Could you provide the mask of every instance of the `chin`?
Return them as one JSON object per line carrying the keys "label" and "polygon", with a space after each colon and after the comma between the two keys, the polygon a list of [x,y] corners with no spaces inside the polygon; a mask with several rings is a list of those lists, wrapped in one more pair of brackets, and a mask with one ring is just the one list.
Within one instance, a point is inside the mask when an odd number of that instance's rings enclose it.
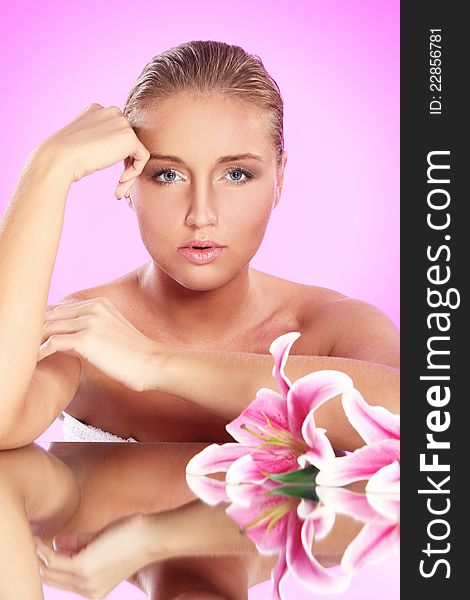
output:
{"label": "chin", "polygon": [[227,274],[225,271],[211,274],[202,272],[202,269],[198,268],[198,272],[190,275],[188,274],[183,275],[180,273],[174,274],[172,278],[179,284],[187,289],[197,291],[208,291],[219,288],[229,282],[236,274]]}
{"label": "chin", "polygon": [[208,291],[220,288],[230,281],[248,265],[230,269],[225,265],[216,265],[215,263],[208,265],[190,265],[177,269],[168,269],[160,264],[160,268],[172,279],[186,289],[196,291]]}
{"label": "chin", "polygon": [[249,267],[249,262],[241,265],[229,265],[216,262],[208,265],[185,265],[177,269],[167,270],[163,268],[167,275],[182,286],[189,290],[205,292],[219,288],[227,284],[246,268]]}

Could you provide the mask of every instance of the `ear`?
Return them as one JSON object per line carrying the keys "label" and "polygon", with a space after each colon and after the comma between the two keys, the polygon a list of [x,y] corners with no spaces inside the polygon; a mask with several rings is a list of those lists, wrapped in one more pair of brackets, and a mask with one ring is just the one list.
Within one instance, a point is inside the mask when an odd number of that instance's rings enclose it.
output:
{"label": "ear", "polygon": [[287,160],[287,152],[283,151],[281,159],[281,163],[277,169],[276,178],[276,183],[275,196],[273,205],[273,209],[276,207],[280,200],[284,178],[284,172]]}

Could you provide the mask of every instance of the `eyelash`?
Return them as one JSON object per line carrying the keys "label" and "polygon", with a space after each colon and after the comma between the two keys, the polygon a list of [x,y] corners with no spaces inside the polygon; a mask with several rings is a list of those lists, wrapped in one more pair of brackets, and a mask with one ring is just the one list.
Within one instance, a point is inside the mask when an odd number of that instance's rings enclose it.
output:
{"label": "eyelash", "polygon": [[[240,167],[237,167],[230,170],[228,174],[235,172],[239,172],[245,175],[246,179],[241,181],[237,181],[233,180],[230,182],[236,185],[242,185],[246,183],[250,180],[254,178],[254,174],[244,168]],[[158,179],[158,177],[165,173],[172,172],[176,172],[172,169],[161,169],[150,176],[151,180],[160,185],[169,185],[175,182],[171,181],[166,181]]]}

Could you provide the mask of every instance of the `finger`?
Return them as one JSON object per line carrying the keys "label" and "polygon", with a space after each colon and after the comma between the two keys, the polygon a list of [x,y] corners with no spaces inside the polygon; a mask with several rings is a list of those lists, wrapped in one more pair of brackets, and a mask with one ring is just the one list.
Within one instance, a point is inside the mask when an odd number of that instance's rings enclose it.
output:
{"label": "finger", "polygon": [[64,557],[64,555],[55,554],[54,559],[56,566],[52,566],[52,558],[50,561],[50,566],[40,563],[40,572],[43,582],[47,585],[76,592],[87,597],[98,597],[97,578],[98,572],[90,571],[83,559],[83,555],[70,557]]}
{"label": "finger", "polygon": [[41,562],[41,568],[64,573],[68,573],[75,572],[77,568],[76,561],[73,557],[59,553],[55,553],[53,549],[43,543],[40,539],[35,537],[37,555]]}
{"label": "finger", "polygon": [[57,552],[70,552],[74,553],[78,552],[87,546],[96,536],[96,532],[83,532],[76,534],[60,534],[55,536],[52,541],[54,550]]}
{"label": "finger", "polygon": [[82,331],[70,334],[58,334],[50,336],[40,347],[38,353],[38,362],[44,358],[56,352],[75,352],[81,355],[82,345],[83,347]]}
{"label": "finger", "polygon": [[131,162],[128,167],[129,172],[133,176],[137,176],[141,174],[145,167],[150,157],[150,153],[144,145],[137,138],[137,144],[136,148],[131,155]]}
{"label": "finger", "polygon": [[61,319],[47,320],[43,326],[43,331],[42,342],[52,335],[70,333],[74,333],[82,330],[86,327],[87,321],[86,322],[87,316],[78,316],[78,317],[67,319]]}
{"label": "finger", "polygon": [[45,572],[44,568],[40,567],[40,572],[43,584],[52,587],[69,591],[80,595],[85,596],[86,593],[84,587],[80,582],[76,583],[74,577],[66,576],[56,575],[52,573]]}
{"label": "finger", "polygon": [[105,297],[100,296],[82,301],[78,301],[73,303],[55,306],[51,311],[46,311],[44,320],[48,322],[55,320],[74,318],[95,314],[111,313],[115,317],[122,323],[135,328],[122,314],[117,308],[112,301]]}
{"label": "finger", "polygon": [[69,310],[69,309],[73,310],[75,308],[79,308],[82,306],[89,304],[94,301],[99,299],[97,298],[93,298],[89,299],[83,300],[78,300],[61,304],[55,305],[52,309],[45,312],[46,315],[50,315],[52,316],[56,314],[60,311]]}
{"label": "finger", "polygon": [[131,190],[137,178],[138,177],[134,176],[132,178],[124,182],[120,182],[116,187],[115,192],[116,197],[118,197],[118,199],[122,199],[122,197],[129,197],[130,190]]}
{"label": "finger", "polygon": [[80,315],[84,313],[84,309],[91,307],[105,307],[108,309],[114,309],[115,307],[111,300],[103,296],[91,298],[85,300],[72,302],[55,306],[53,309],[45,312],[45,316],[48,320],[52,320],[56,318],[72,318]]}

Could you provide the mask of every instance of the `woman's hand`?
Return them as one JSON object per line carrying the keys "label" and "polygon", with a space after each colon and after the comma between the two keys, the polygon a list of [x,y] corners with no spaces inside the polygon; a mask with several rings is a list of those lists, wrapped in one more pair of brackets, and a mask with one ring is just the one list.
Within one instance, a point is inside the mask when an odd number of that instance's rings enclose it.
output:
{"label": "woman's hand", "polygon": [[125,160],[126,167],[121,176],[115,194],[118,199],[127,196],[138,175],[141,174],[149,158],[150,154],[136,135],[130,123],[117,106],[104,107],[97,103],[92,103],[71,122],[48,138],[37,149],[43,151],[54,157],[61,156],[61,161],[65,161],[72,183],[92,173],[106,168],[122,160]]}
{"label": "woman's hand", "polygon": [[68,352],[82,357],[90,362],[107,375],[136,391],[145,391],[151,378],[150,370],[155,370],[160,347],[159,343],[145,336],[130,323],[117,309],[109,299],[100,297],[57,306],[52,310],[46,312],[42,342],[38,355],[38,361],[56,352]]}
{"label": "woman's hand", "polygon": [[40,562],[41,573],[44,584],[58,588],[68,590],[89,598],[105,598],[113,588],[151,561],[146,548],[146,532],[145,515],[138,513],[117,519],[98,531],[90,533],[68,534],[55,537],[53,543],[55,551],[41,541],[39,537],[34,537]]}

